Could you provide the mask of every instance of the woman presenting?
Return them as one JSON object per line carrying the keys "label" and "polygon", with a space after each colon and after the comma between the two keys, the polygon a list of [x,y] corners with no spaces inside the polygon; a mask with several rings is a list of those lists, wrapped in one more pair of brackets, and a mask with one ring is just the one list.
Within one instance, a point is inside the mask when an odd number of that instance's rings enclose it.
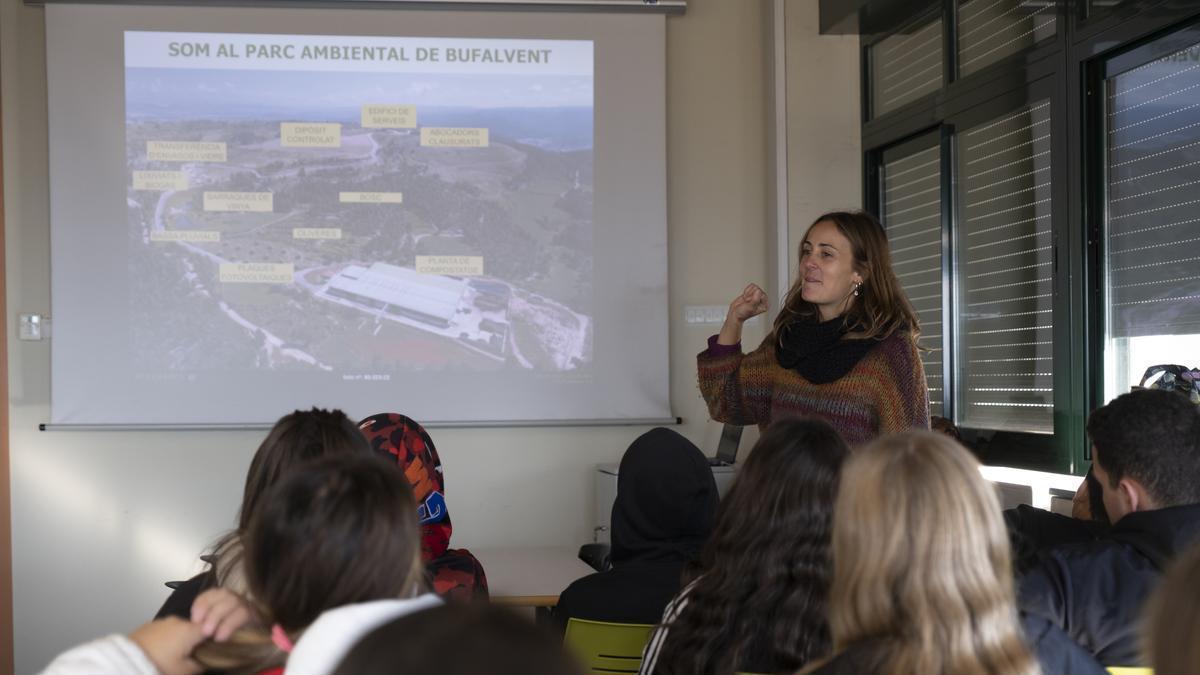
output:
{"label": "woman presenting", "polygon": [[743,322],[768,310],[767,295],[753,283],[732,301],[723,327],[698,357],[699,387],[714,420],[734,424],[758,424],[762,429],[779,417],[810,416],[825,419],[852,445],[862,444],[884,434],[929,426],[928,390],[916,344],[920,324],[893,271],[885,231],[874,217],[864,212],[830,212],[816,219],[804,236],[799,253],[799,273],[770,332],[757,349],[743,355],[740,343]]}

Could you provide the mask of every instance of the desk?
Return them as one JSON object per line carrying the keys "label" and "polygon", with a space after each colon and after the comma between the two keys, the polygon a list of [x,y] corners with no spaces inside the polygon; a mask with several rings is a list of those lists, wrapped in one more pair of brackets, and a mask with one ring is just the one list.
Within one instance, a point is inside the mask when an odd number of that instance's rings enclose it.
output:
{"label": "desk", "polygon": [[498,548],[470,549],[482,565],[487,576],[490,600],[494,603],[512,606],[545,608],[555,606],[561,592],[574,581],[596,571],[577,557],[578,547],[514,547],[510,548]]}

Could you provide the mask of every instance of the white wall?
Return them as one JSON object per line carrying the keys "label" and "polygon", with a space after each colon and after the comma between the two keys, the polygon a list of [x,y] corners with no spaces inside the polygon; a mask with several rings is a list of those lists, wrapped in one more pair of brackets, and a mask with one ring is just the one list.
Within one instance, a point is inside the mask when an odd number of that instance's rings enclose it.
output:
{"label": "white wall", "polygon": [[[8,304],[16,673],[32,673],[63,648],[107,632],[128,630],[150,616],[167,593],[161,581],[188,575],[200,550],[233,521],[248,461],[262,434],[250,432],[38,432],[49,413],[49,343],[16,340],[17,314],[50,312],[44,41],[43,11],[16,0],[0,0],[0,81],[3,109]],[[683,325],[684,304],[725,304],[749,281],[765,282],[775,234],[767,209],[766,88],[769,0],[691,0],[687,14],[667,20],[668,172],[672,398],[674,412],[686,420],[679,430],[711,453],[720,427],[709,421],[696,389],[694,357],[715,327]],[[525,544],[574,545],[591,537],[593,464],[614,461],[643,427],[440,429],[432,431],[445,464],[456,545],[470,547]],[[794,218],[805,223],[821,209],[859,204],[857,52],[846,38],[816,37],[815,1],[800,0],[787,6],[797,18],[789,26],[789,75],[795,141],[789,144]],[[747,331],[748,345],[762,338],[761,326]]]}
{"label": "white wall", "polygon": [[787,95],[788,209],[791,279],[795,278],[798,263],[797,248],[808,227],[817,216],[829,211],[862,208],[862,167],[859,39],[857,35],[819,35],[819,3],[809,0],[785,0],[786,22]]}

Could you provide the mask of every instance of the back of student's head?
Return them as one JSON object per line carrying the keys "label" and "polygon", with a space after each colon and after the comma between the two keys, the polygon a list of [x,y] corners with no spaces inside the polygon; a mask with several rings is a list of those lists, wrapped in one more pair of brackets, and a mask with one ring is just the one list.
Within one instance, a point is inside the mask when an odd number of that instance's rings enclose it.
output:
{"label": "back of student's head", "polygon": [[340,410],[313,409],[305,411],[297,410],[279,419],[259,446],[253,458],[247,474],[239,518],[239,530],[246,530],[266,492],[293,468],[303,462],[327,456],[346,454],[369,454],[371,450],[367,440],[354,423]]}
{"label": "back of student's head", "polygon": [[832,512],[841,465],[850,450],[831,425],[816,419],[789,419],[773,423],[758,440],[720,506],[712,535],[703,550],[700,574],[688,592],[688,604],[672,624],[657,663],[656,673],[732,672],[736,670],[766,672],[792,671],[829,651],[826,605],[831,569],[829,551]]}
{"label": "back of student's head", "polygon": [[402,617],[378,628],[356,645],[340,664],[334,675],[407,675],[411,674],[446,675],[582,675],[582,669],[563,648],[560,636],[552,635],[529,620],[501,607],[479,603],[458,603],[445,605]]}
{"label": "back of student's head", "polygon": [[1200,670],[1200,545],[1197,545],[1173,562],[1147,605],[1143,640],[1145,656],[1155,675],[1195,675]]}
{"label": "back of student's head", "polygon": [[899,674],[987,672],[996,675],[1039,672],[1037,665],[1023,641],[1015,608],[1009,543],[999,503],[992,487],[981,477],[978,462],[963,447],[945,435],[928,432],[911,432],[882,438],[857,450],[846,464],[835,508],[833,540],[834,578],[830,599],[830,622],[836,651],[872,640],[879,652],[878,672]]}
{"label": "back of student's head", "polygon": [[691,441],[674,431],[660,427],[646,432],[633,441],[622,457],[618,474],[618,489],[611,514],[612,561],[617,565],[633,560],[659,560],[670,559],[689,561],[697,556],[712,527],[719,499],[711,468],[703,454]]}
{"label": "back of student's head", "polygon": [[1119,396],[1090,415],[1087,424],[1087,432],[1095,449],[1094,460],[1106,473],[1110,489],[1114,488],[1122,479],[1128,477],[1140,483],[1159,508],[1200,502],[1200,408],[1178,393],[1164,390],[1139,390]]}
{"label": "back of student's head", "polygon": [[214,546],[214,570],[218,585],[239,593],[247,593],[243,563],[243,536],[269,489],[302,463],[322,457],[354,454],[368,455],[372,452],[364,436],[342,411],[313,408],[306,411],[297,410],[279,419],[258,447],[247,473],[237,527],[223,536]]}
{"label": "back of student's head", "polygon": [[228,644],[216,644],[201,654],[206,665],[224,670],[241,667],[264,668],[281,664],[286,657],[271,640],[268,630],[276,625],[294,642],[323,611],[344,605],[383,599],[410,597],[424,590],[425,582],[421,561],[416,506],[407,480],[395,466],[376,456],[345,455],[317,459],[295,468],[267,492],[244,537],[246,577],[261,623],[267,630],[245,632]]}

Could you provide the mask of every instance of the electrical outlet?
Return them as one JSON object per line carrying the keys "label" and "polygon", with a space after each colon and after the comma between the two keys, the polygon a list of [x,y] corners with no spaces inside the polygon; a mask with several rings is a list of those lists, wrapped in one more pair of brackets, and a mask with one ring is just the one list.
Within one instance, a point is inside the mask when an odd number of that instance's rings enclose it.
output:
{"label": "electrical outlet", "polygon": [[687,305],[685,308],[685,324],[692,325],[722,323],[725,317],[726,308],[719,305]]}
{"label": "electrical outlet", "polygon": [[36,314],[21,314],[19,317],[19,339],[25,341],[37,341],[43,339],[43,316]]}

